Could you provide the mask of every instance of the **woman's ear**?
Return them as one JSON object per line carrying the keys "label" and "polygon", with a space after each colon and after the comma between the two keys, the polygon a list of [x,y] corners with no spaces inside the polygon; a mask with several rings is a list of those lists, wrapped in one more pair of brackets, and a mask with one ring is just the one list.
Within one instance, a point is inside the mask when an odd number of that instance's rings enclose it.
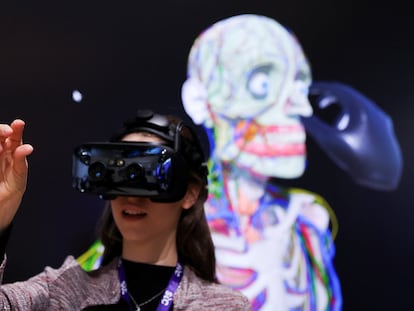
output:
{"label": "woman's ear", "polygon": [[187,191],[183,199],[183,203],[182,206],[184,209],[188,209],[192,207],[195,203],[197,200],[201,189],[201,185],[192,183],[191,182],[188,186]]}

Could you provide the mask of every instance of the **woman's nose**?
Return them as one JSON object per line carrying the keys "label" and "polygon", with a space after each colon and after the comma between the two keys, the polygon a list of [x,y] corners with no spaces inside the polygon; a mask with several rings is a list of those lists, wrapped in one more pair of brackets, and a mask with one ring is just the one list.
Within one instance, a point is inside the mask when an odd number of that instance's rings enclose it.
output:
{"label": "woman's nose", "polygon": [[150,199],[146,197],[130,196],[118,196],[115,200],[122,204],[122,203],[124,204],[126,203],[136,205],[140,205],[148,201]]}
{"label": "woman's nose", "polygon": [[150,199],[147,197],[131,196],[127,196],[125,197],[128,202],[135,203],[148,201]]}

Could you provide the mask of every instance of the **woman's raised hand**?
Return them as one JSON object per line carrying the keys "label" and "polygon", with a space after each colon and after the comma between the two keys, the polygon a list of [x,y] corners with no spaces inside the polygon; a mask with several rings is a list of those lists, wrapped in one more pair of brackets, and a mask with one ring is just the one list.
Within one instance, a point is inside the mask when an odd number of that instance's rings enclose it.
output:
{"label": "woman's raised hand", "polygon": [[17,211],[26,188],[27,181],[28,165],[26,157],[32,153],[33,147],[29,144],[23,144],[22,139],[25,122],[19,119],[15,119],[10,125],[6,124],[0,124],[0,230],[5,229],[12,221]]}

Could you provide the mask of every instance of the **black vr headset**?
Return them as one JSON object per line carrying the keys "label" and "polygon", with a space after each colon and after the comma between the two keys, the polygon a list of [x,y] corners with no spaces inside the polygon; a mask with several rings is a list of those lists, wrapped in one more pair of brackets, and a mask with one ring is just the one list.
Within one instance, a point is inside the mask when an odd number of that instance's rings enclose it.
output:
{"label": "black vr headset", "polygon": [[[73,181],[73,187],[81,192],[97,195],[104,199],[112,199],[118,196],[130,196],[149,197],[152,201],[163,202],[172,202],[180,200],[186,193],[190,171],[200,172],[207,185],[207,169],[202,148],[193,130],[181,121],[176,124],[164,116],[155,114],[151,111],[146,110],[138,112],[137,117],[125,122],[121,131],[112,137],[109,142],[93,142],[82,144],[74,149],[72,173]],[[166,143],[129,142],[121,141],[124,136],[134,132],[146,132],[154,134],[163,139]],[[196,141],[190,141],[181,135],[181,131],[185,128],[191,132]]]}

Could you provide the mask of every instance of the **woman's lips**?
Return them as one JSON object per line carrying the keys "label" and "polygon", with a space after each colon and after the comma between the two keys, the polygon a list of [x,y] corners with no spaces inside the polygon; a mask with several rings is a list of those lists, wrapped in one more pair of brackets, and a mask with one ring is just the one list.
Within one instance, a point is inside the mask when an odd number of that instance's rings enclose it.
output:
{"label": "woman's lips", "polygon": [[148,215],[147,214],[146,212],[132,209],[124,209],[123,211],[122,209],[122,214],[125,218],[130,219],[141,219]]}

